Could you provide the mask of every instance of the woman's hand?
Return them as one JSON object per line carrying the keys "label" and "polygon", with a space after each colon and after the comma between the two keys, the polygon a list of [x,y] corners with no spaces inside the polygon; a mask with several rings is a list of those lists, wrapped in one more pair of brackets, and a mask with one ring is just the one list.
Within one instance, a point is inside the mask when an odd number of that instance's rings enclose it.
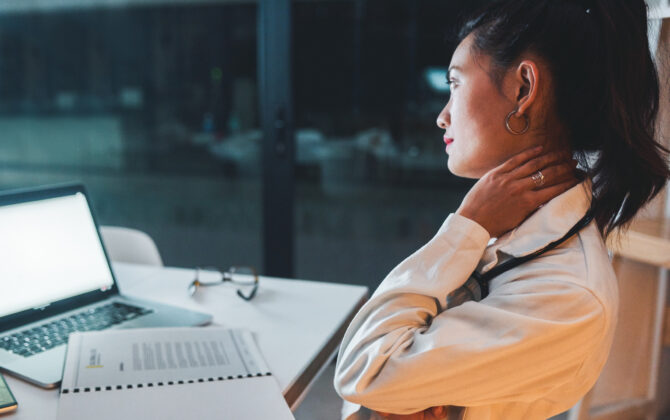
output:
{"label": "woman's hand", "polygon": [[[487,173],[469,191],[456,213],[477,222],[487,230],[492,237],[499,237],[508,231],[515,228],[533,212],[542,205],[574,186],[580,182],[576,175],[576,162],[565,153],[557,152],[542,154],[539,147],[522,151]],[[537,187],[531,176],[536,173],[540,169],[545,178],[545,185]]]}
{"label": "woman's hand", "polygon": [[376,412],[377,415],[386,420],[444,420],[446,417],[446,408],[442,406],[437,406],[415,413],[406,415],[394,414],[380,412]]}

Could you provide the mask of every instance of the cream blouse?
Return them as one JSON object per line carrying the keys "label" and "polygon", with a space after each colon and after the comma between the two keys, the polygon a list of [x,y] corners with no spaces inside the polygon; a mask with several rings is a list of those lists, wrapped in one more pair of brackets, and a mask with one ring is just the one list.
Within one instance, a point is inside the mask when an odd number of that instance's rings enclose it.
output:
{"label": "cream blouse", "polygon": [[490,284],[490,294],[480,302],[470,301],[447,309],[447,296],[462,285],[476,268],[482,274],[506,259],[527,255],[562,237],[588,210],[591,198],[591,182],[587,180],[548,202],[516,228],[495,240],[476,222],[456,214],[450,214],[433,239],[391,271],[349,325],[339,351],[334,383],[337,392],[351,404],[344,404],[343,417],[349,420],[375,418],[373,411],[407,414],[435,406],[450,406],[448,419],[486,420],[545,419],[569,409],[593,386],[607,359],[617,318],[618,296],[617,281],[604,243],[594,221],[556,248],[493,279]]}

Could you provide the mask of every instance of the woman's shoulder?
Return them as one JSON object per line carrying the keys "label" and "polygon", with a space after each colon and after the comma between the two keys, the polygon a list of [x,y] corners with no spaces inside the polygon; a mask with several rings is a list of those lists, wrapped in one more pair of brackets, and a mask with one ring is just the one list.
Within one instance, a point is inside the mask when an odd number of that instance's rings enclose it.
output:
{"label": "woman's shoulder", "polygon": [[584,275],[575,280],[581,285],[590,291],[611,311],[617,312],[618,304],[618,282],[607,246],[598,229],[595,222],[593,222],[578,234],[579,246],[575,252],[580,253],[584,261],[583,265]]}
{"label": "woman's shoulder", "polygon": [[[526,281],[533,283],[542,283],[555,284],[557,288],[562,288],[566,284],[584,292],[592,294],[606,305],[616,304],[618,295],[617,280],[611,262],[607,248],[594,221],[556,248],[543,254],[492,280],[491,285],[491,291],[509,282]],[[501,258],[505,253],[498,253]]]}
{"label": "woman's shoulder", "polygon": [[492,291],[507,284],[521,281],[526,284],[515,284],[516,288],[522,287],[545,294],[571,295],[575,298],[580,297],[593,300],[599,304],[606,318],[615,319],[618,308],[618,289],[617,278],[612,265],[608,250],[594,222],[592,222],[574,236],[556,248],[539,257],[520,266],[515,270],[507,275],[492,281],[491,286]]}

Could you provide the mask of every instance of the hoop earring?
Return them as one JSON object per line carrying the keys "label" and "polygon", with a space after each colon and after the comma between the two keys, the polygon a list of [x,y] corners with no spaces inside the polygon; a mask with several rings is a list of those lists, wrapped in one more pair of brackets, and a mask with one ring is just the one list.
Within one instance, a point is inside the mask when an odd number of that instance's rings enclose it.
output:
{"label": "hoop earring", "polygon": [[530,126],[530,122],[529,117],[524,114],[522,114],[522,115],[525,120],[526,125],[525,126],[521,131],[515,131],[511,128],[510,123],[510,119],[514,114],[519,112],[515,109],[507,115],[506,120],[505,118],[505,123],[507,131],[514,135],[521,135],[527,132]]}

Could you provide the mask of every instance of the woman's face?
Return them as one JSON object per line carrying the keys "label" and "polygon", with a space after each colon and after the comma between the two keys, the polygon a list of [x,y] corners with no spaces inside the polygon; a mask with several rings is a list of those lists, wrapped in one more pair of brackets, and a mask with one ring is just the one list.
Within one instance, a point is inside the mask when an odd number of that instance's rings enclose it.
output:
{"label": "woman's face", "polygon": [[[449,101],[438,116],[437,125],[445,130],[444,137],[449,169],[454,175],[470,178],[480,178],[487,172],[502,163],[508,158],[530,146],[527,136],[514,136],[505,129],[505,117],[516,108],[514,78],[513,74],[505,76],[501,90],[497,87],[489,75],[490,58],[484,55],[474,55],[471,51],[472,36],[468,36],[458,46],[452,58],[448,75],[451,88],[451,95]],[[513,117],[510,123],[513,129],[521,130],[525,124],[522,119]]]}

